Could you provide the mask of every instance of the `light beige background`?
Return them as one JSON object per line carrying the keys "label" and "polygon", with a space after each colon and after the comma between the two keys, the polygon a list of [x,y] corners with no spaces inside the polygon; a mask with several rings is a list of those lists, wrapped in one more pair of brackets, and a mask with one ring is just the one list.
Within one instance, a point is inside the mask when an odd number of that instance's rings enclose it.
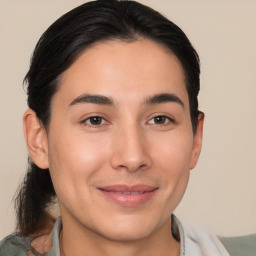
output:
{"label": "light beige background", "polygon": [[[215,1],[199,0],[139,0],[163,13],[180,26],[186,33],[199,53],[202,66],[200,107],[206,114],[203,150],[200,161],[196,169],[192,171],[189,187],[181,204],[176,211],[176,215],[184,222],[198,224],[206,227],[216,233],[224,235],[239,235],[256,232],[256,81],[256,0],[219,0]],[[28,68],[30,56],[39,37],[48,26],[62,14],[85,1],[78,0],[0,0],[0,121],[0,239],[13,231],[15,222],[12,199],[17,187],[23,176],[26,166],[27,153],[23,139],[22,124],[22,116],[26,106],[26,98],[22,86],[22,80]]]}

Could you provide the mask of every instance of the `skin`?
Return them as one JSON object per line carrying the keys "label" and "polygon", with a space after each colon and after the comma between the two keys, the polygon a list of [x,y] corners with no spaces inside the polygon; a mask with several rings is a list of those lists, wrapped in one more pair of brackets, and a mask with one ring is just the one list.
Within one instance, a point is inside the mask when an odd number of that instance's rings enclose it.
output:
{"label": "skin", "polygon": [[[35,113],[29,109],[24,116],[24,127],[27,144],[31,157],[40,168],[49,168],[56,193],[57,193],[63,222],[63,229],[60,236],[62,255],[95,255],[127,256],[136,255],[179,255],[179,245],[170,232],[171,224],[170,216],[180,201],[185,191],[189,178],[190,171],[196,164],[200,153],[202,140],[203,116],[199,116],[197,133],[193,135],[189,110],[189,103],[182,66],[176,57],[161,46],[149,40],[142,39],[134,42],[113,41],[100,43],[85,51],[62,76],[58,92],[53,96],[51,104],[51,120],[47,131],[38,123]],[[145,184],[157,188],[153,196],[145,202],[136,206],[122,205],[106,197],[98,188],[118,184]],[[84,94],[105,96],[111,98],[113,104],[98,104],[78,101]],[[146,99],[162,93],[174,94],[180,101],[149,103]],[[103,117],[97,120],[99,124],[92,123],[92,116]]]}

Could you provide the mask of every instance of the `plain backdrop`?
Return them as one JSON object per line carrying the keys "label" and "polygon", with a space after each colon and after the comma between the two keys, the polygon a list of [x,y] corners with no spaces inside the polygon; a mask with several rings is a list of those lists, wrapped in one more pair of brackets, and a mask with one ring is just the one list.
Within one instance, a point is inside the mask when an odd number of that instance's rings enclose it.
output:
{"label": "plain backdrop", "polygon": [[[175,212],[178,217],[184,222],[203,226],[218,234],[225,235],[241,235],[256,232],[256,90],[256,0],[217,0],[213,1],[201,0],[139,0],[164,14],[183,29],[200,55],[202,72],[201,78],[200,109],[206,113],[203,149],[198,166],[192,171],[189,187],[181,203]],[[26,96],[22,86],[22,81],[28,69],[30,57],[36,42],[49,25],[61,15],[84,2],[79,0],[0,0],[0,138],[0,239],[14,231],[15,223],[12,198],[26,170],[27,152],[23,138],[22,119],[23,113],[26,108]]]}

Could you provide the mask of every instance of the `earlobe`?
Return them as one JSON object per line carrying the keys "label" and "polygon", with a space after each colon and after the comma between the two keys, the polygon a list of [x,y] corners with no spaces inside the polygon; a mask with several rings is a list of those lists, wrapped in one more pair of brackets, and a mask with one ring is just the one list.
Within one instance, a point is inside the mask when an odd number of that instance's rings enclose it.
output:
{"label": "earlobe", "polygon": [[48,146],[47,135],[45,130],[40,123],[35,112],[31,109],[28,109],[25,113],[23,117],[23,122],[24,134],[26,142],[27,147],[30,155],[33,161],[38,167],[42,169],[46,169],[49,167],[48,160]]}
{"label": "earlobe", "polygon": [[197,131],[196,132],[194,136],[193,143],[193,150],[191,158],[190,169],[193,169],[196,165],[198,161],[200,154],[202,146],[203,131],[204,117],[204,113],[200,113],[198,117]]}

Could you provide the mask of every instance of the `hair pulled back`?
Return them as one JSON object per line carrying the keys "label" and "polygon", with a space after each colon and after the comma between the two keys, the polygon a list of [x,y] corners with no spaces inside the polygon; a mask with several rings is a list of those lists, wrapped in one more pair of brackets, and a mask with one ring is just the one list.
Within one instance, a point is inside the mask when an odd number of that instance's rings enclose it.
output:
{"label": "hair pulled back", "polygon": [[[36,45],[31,61],[30,68],[24,80],[27,85],[27,100],[29,108],[33,109],[43,127],[47,130],[51,117],[51,99],[58,89],[61,76],[65,71],[78,57],[82,52],[97,43],[108,40],[114,40],[135,41],[140,38],[148,39],[160,44],[175,55],[179,60],[183,68],[186,80],[186,87],[189,97],[190,113],[193,131],[196,132],[199,111],[197,98],[200,87],[199,76],[200,72],[199,57],[186,36],[180,28],[159,13],[148,7],[134,1],[102,0],[87,2],[65,14],[52,24],[43,34]],[[33,234],[39,230],[42,224],[49,216],[46,209],[56,196],[48,169],[42,170],[29,160],[27,173],[18,193],[16,200],[17,220],[17,233],[23,236]]]}

